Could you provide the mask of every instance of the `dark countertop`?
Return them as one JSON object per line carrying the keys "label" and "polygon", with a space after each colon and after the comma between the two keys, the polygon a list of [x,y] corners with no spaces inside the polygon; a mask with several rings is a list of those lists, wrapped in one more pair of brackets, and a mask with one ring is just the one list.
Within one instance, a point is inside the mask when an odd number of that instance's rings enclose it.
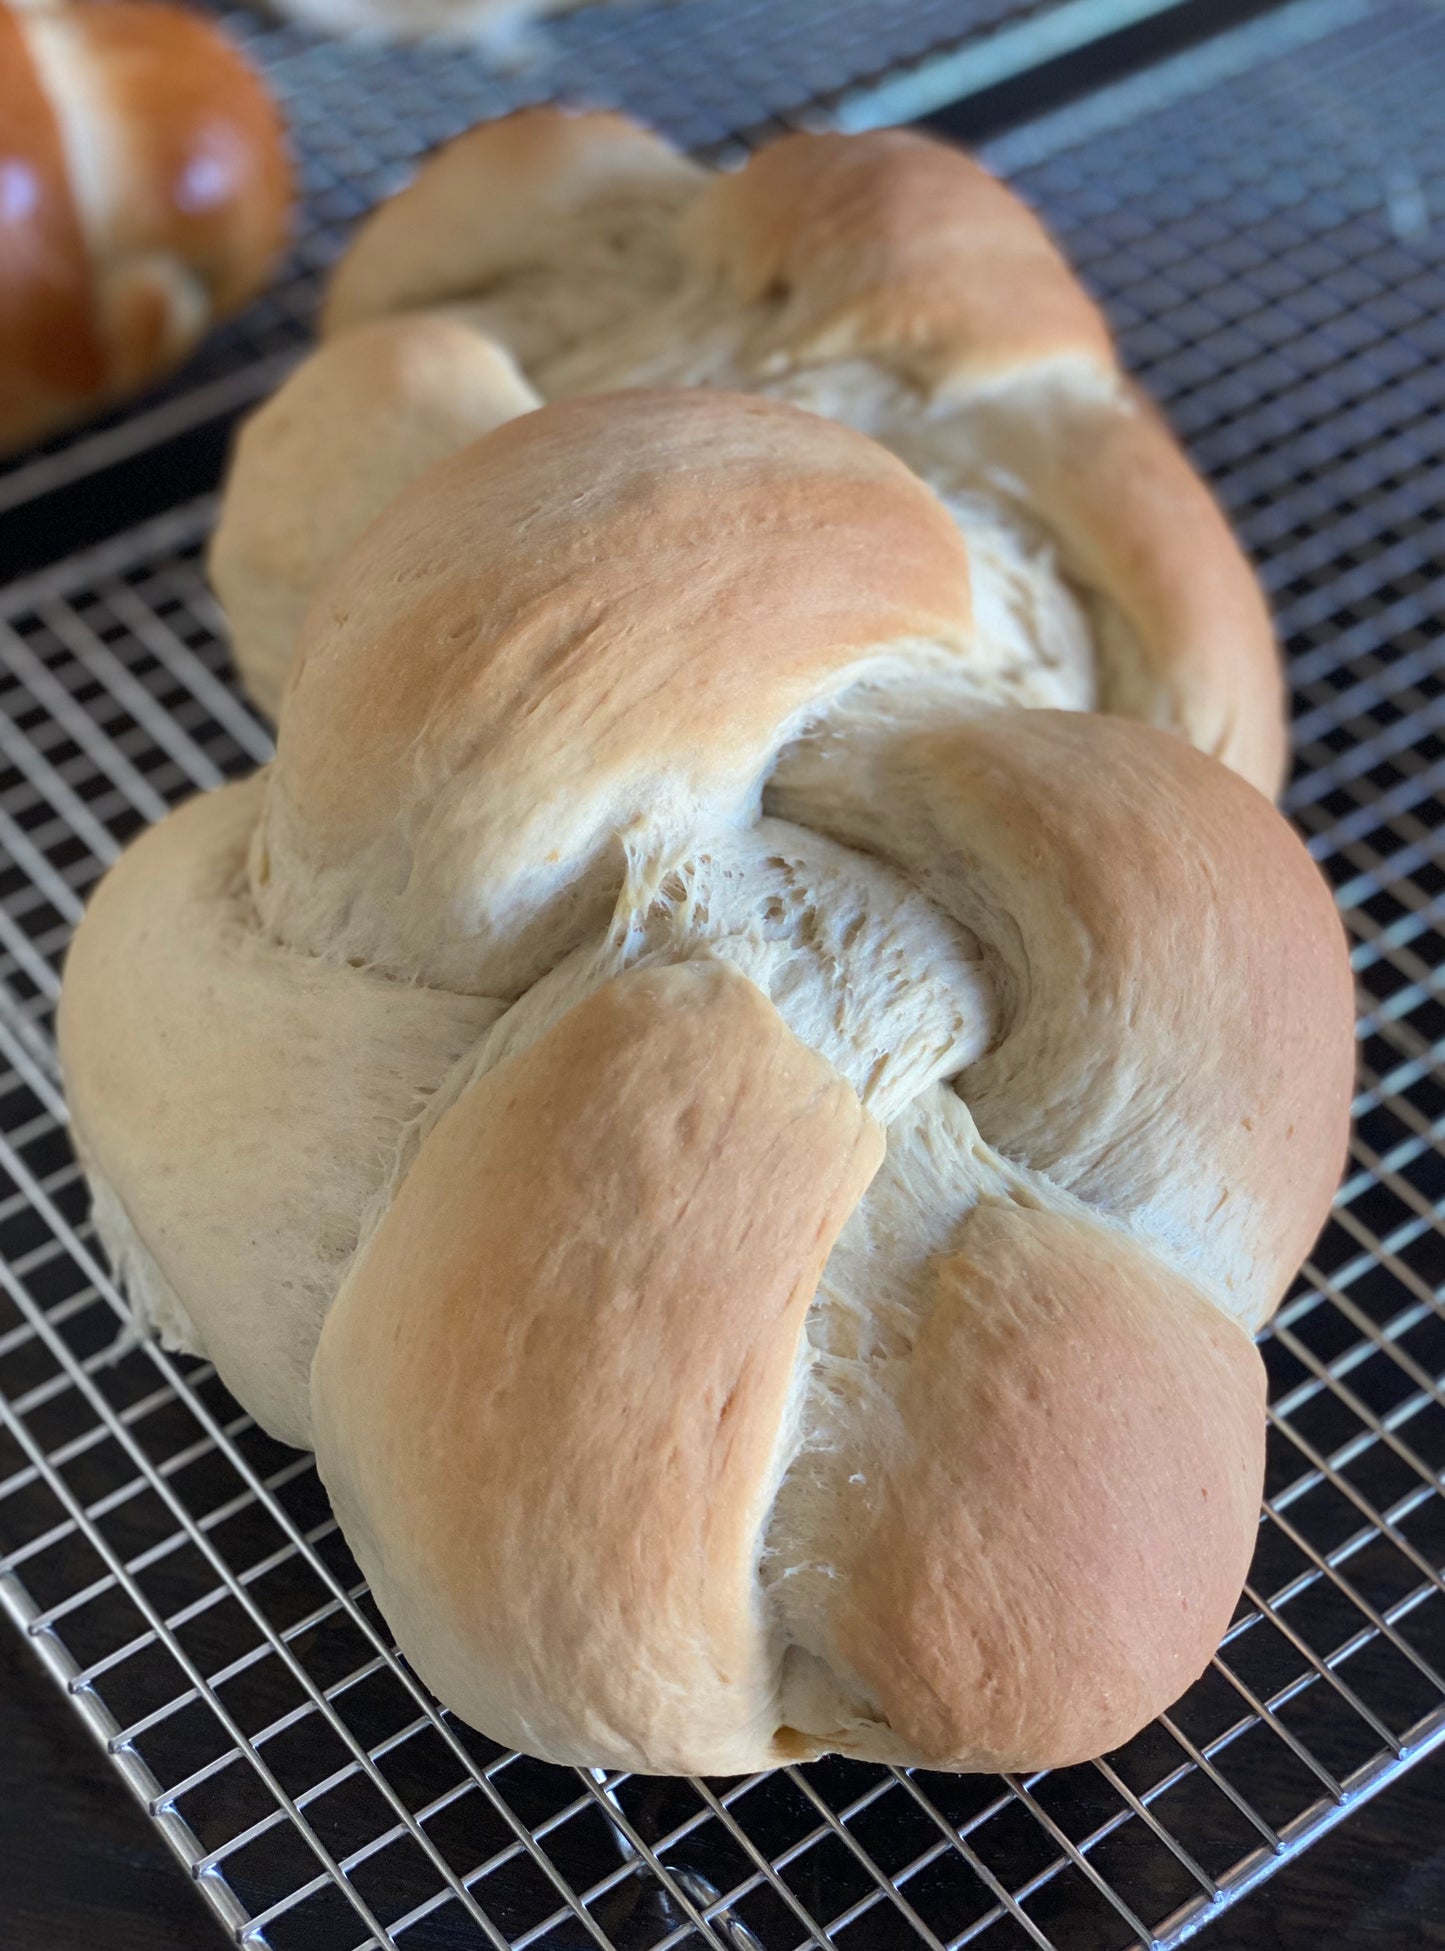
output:
{"label": "dark countertop", "polygon": [[[227,1938],[19,1634],[0,1621],[0,1951],[218,1951]],[[1418,1766],[1202,1935],[1205,1951],[1428,1951],[1445,1946],[1445,1752]]]}
{"label": "dark countertop", "polygon": [[0,1951],[223,1951],[227,1936],[19,1632],[0,1616]]}

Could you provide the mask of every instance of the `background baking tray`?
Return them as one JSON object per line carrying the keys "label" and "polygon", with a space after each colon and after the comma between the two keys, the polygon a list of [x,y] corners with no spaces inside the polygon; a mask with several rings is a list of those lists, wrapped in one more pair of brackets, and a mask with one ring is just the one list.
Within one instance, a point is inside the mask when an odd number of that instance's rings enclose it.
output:
{"label": "background baking tray", "polygon": [[[1357,1134],[1332,1222],[1263,1345],[1272,1383],[1269,1481],[1251,1584],[1211,1671],[1169,1715],[1098,1765],[1024,1779],[954,1777],[833,1762],[732,1782],[662,1782],[553,1769],[504,1753],[439,1711],[395,1655],[335,1529],[309,1461],[266,1440],[200,1365],[128,1339],[66,1140],[50,1022],[65,941],[90,887],[127,838],[177,800],[265,759],[270,739],[231,688],[222,624],[199,567],[213,504],[193,498],[0,594],[0,1269],[0,1596],[238,1941],[288,1951],[500,1946],[876,1951],[1029,1945],[1084,1951],[1179,1943],[1445,1737],[1445,1083],[1445,124],[1445,11],[1430,0],[1301,0],[994,140],[986,155],[1042,208],[1110,312],[1126,351],[1215,482],[1263,567],[1291,656],[1297,764],[1287,803],[1336,889],[1353,941],[1362,1012]],[[335,168],[338,224],[349,170],[375,188],[404,152],[401,80],[418,56],[373,56],[365,88],[379,149],[360,148],[354,107]],[[330,53],[297,47],[293,103],[307,62],[335,84]],[[265,305],[238,328],[269,358]]]}

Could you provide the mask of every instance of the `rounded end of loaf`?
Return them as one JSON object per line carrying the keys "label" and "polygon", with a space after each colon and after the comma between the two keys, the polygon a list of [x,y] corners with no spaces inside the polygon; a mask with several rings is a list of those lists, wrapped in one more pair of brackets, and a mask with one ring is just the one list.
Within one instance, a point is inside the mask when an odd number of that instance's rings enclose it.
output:
{"label": "rounded end of loaf", "polygon": [[1264,1367],[1248,1336],[1199,1293],[1131,1242],[1066,1209],[991,1201],[977,1206],[935,1271],[936,1292],[898,1399],[898,1435],[863,1464],[865,1520],[839,1541],[839,1597],[823,1651],[863,1686],[888,1730],[889,1759],[933,1768],[1026,1770],[1075,1764],[1124,1743],[1186,1690],[1213,1657],[1244,1584],[1257,1530],[1265,1440]]}
{"label": "rounded end of loaf", "polygon": [[327,338],[382,314],[473,299],[485,293],[489,281],[549,260],[577,208],[604,193],[661,200],[706,181],[704,172],[643,126],[620,114],[540,106],[480,124],[426,157],[412,183],[380,206],[361,226],[334,274],[321,312],[320,333]]}
{"label": "rounded end of loaf", "polygon": [[984,489],[1006,516],[1041,530],[1092,625],[1103,707],[1178,733],[1274,795],[1287,767],[1283,676],[1264,596],[1221,511],[1154,409],[1121,378],[1106,322],[1035,215],[1010,189],[952,146],[909,131],[788,136],[756,152],[738,172],[709,177],[621,118],[536,110],[476,128],[425,163],[413,186],[371,219],[336,274],[334,324],[378,309],[451,302],[508,345],[545,393],[595,392],[671,379],[780,392],[823,414],[865,427],[937,483]]}
{"label": "rounded end of loaf", "polygon": [[320,1326],[357,1244],[367,1206],[382,1190],[416,1111],[499,1012],[496,1006],[288,953],[259,932],[247,888],[246,859],[268,782],[265,771],[188,800],[130,846],[96,889],[68,952],[56,1028],[73,1128],[94,1191],[97,1228],[136,1310],[173,1342],[212,1359],[225,1386],[272,1436],[299,1447],[310,1447],[309,1372]]}
{"label": "rounded end of loaf", "polygon": [[1115,356],[1105,321],[1030,208],[978,163],[950,145],[907,130],[888,130],[859,135],[795,133],[758,150],[737,173],[716,176],[689,216],[688,240],[699,261],[725,276],[743,305],[771,307],[775,317],[763,339],[764,357],[806,363],[868,356],[907,375],[931,391],[994,382],[1021,368],[1064,361],[1112,376]]}
{"label": "rounded end of loaf", "polygon": [[272,397],[245,421],[235,442],[207,567],[230,624],[233,654],[251,698],[275,719],[302,621],[312,594],[377,515],[422,471],[504,422],[541,404],[506,352],[443,315],[418,314],[377,320],[322,346],[298,367]]}

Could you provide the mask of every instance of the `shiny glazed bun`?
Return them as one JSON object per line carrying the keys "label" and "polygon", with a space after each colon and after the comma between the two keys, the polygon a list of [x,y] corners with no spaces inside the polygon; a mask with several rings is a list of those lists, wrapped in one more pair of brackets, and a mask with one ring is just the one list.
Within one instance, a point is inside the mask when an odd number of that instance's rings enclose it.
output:
{"label": "shiny glazed bun", "polygon": [[0,0],[0,451],[22,446],[143,387],[178,363],[218,318],[236,309],[263,288],[285,240],[290,202],[290,173],[278,111],[262,80],[213,25],[184,7],[123,0],[110,4],[7,5]]}

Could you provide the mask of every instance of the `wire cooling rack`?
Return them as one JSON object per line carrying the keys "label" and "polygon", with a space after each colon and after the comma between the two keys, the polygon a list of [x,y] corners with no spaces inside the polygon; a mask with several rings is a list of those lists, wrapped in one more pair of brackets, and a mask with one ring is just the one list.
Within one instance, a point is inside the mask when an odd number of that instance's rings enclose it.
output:
{"label": "wire cooling rack", "polygon": [[179,375],[141,400],[0,469],[0,513],[237,409],[275,388],[309,335],[322,278],[356,216],[401,183],[419,155],[477,121],[545,98],[625,108],[690,150],[716,153],[787,124],[810,121],[884,83],[907,89],[913,71],[976,54],[989,76],[1008,73],[1048,49],[1164,9],[1170,0],[610,0],[545,23],[510,66],[463,47],[422,45],[394,48],[328,38],[276,20],[264,7],[205,2],[269,78],[288,116],[301,191],[293,250],[280,277],[262,299],[212,335]]}
{"label": "wire cooling rack", "polygon": [[238,1941],[282,1951],[460,1951],[460,1947],[888,1951],[1029,1945],[1075,1951],[1178,1944],[1445,1736],[1445,1237],[1445,805],[1445,138],[1430,78],[1445,72],[1445,12],[1427,0],[1303,0],[1244,30],[1005,138],[990,153],[1045,210],[1111,312],[1130,358],[1192,441],[1262,563],[1291,653],[1298,763],[1288,803],[1336,890],[1353,938],[1362,1009],[1357,1135],[1333,1220],[1263,1346],[1272,1382],[1268,1493],[1250,1585],[1211,1671],[1168,1716],[1100,1764],[1031,1778],[957,1777],[830,1762],[729,1782],[659,1781],[558,1770],[503,1752],[440,1712],[398,1661],[337,1533],[309,1461],[264,1438],[201,1365],[134,1341],[95,1244],[66,1136],[50,1031],[60,960],[83,899],[125,840],[181,797],[264,760],[270,742],[231,688],[221,623],[199,568],[211,504],[184,506],[0,595],[0,1596]]}

